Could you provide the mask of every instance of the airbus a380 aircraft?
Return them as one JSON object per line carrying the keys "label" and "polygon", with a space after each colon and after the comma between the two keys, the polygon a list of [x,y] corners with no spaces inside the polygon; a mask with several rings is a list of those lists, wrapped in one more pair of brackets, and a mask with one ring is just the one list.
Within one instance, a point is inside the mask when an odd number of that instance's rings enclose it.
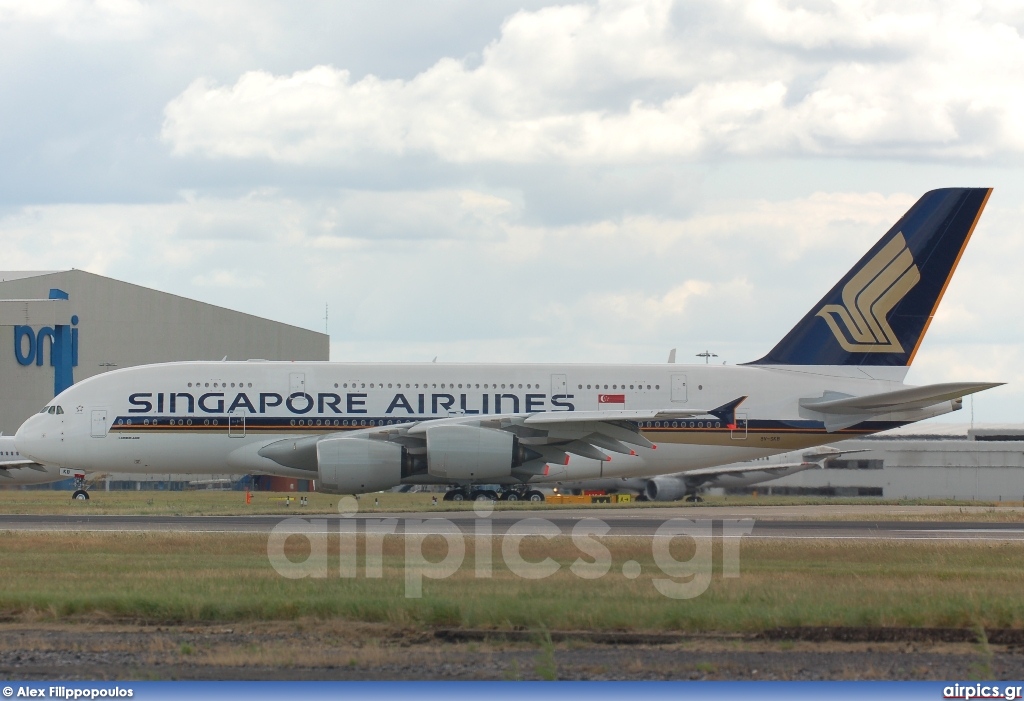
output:
{"label": "airbus a380 aircraft", "polygon": [[170,363],[123,369],[92,377],[66,390],[21,426],[15,438],[19,451],[42,464],[96,471],[208,472],[258,473],[317,479],[320,490],[344,493],[372,492],[405,483],[521,485],[599,477],[651,476],[741,461],[880,431],[959,409],[964,396],[1000,383],[962,382],[913,387],[902,383],[991,191],[987,189],[944,189],[926,193],[764,358],[739,366],[624,365],[299,363],[255,361]]}

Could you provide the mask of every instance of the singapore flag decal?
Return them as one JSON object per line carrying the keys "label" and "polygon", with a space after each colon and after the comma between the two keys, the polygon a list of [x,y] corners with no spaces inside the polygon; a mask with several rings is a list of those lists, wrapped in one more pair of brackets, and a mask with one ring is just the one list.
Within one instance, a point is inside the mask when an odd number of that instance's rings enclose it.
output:
{"label": "singapore flag decal", "polygon": [[625,402],[625,394],[598,394],[598,403],[599,409],[619,409],[624,408]]}

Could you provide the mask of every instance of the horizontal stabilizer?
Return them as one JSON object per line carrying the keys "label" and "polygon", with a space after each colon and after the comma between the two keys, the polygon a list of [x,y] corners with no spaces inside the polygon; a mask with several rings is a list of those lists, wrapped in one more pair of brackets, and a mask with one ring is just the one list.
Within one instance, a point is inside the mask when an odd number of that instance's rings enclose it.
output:
{"label": "horizontal stabilizer", "polygon": [[802,408],[825,414],[872,416],[885,413],[920,409],[998,386],[1005,383],[981,383],[962,382],[958,383],[943,383],[862,396],[841,396],[836,393],[826,393],[822,398],[810,399],[802,399],[799,404]]}

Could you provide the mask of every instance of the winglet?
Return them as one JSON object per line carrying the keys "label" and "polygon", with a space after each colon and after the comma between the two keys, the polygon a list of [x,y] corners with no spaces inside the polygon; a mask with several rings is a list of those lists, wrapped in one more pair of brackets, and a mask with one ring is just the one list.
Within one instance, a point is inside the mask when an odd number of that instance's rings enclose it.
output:
{"label": "winglet", "polygon": [[714,416],[731,427],[735,427],[736,423],[735,412],[737,407],[749,397],[745,395],[729,402],[715,409],[710,410],[708,413]]}

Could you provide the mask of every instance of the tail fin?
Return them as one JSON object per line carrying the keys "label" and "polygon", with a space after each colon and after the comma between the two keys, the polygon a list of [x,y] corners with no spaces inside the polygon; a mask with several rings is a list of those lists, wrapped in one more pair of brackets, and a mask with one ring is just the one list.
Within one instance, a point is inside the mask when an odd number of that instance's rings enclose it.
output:
{"label": "tail fin", "polygon": [[966,187],[930,191],[922,196],[907,212],[846,275],[767,355],[751,364],[784,365],[846,365],[907,366],[911,364],[992,190]]}

